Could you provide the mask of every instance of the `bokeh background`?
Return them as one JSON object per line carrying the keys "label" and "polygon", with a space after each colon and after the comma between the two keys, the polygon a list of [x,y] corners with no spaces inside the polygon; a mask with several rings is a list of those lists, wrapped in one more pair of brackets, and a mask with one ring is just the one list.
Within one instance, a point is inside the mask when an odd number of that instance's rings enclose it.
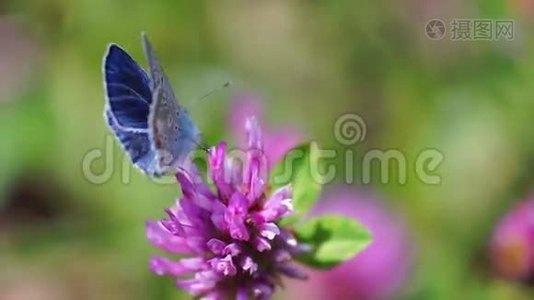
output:
{"label": "bokeh background", "polygon": [[[324,148],[355,152],[354,181],[349,188],[343,181],[345,164],[341,156],[334,160],[339,169],[337,180],[328,186],[321,202],[324,210],[345,212],[370,226],[378,241],[362,257],[339,270],[334,280],[322,273],[303,283],[289,282],[277,298],[340,299],[532,299],[534,246],[533,228],[511,234],[517,242],[501,251],[490,250],[499,221],[534,191],[534,27],[534,0],[423,1],[419,0],[391,1],[261,1],[3,0],[0,4],[0,299],[188,299],[174,288],[172,279],[158,277],[148,271],[149,256],[156,251],[145,240],[144,221],[158,218],[180,193],[177,185],[153,183],[132,167],[124,184],[123,153],[110,136],[103,119],[104,96],[100,63],[108,42],[120,43],[141,65],[145,66],[139,34],[147,31],[178,95],[203,130],[206,144],[235,140],[228,120],[236,108],[234,99],[245,96],[261,105],[266,127],[290,128],[319,143]],[[514,41],[450,41],[450,31],[443,40],[430,40],[425,34],[425,24],[436,17],[448,23],[454,18],[514,19]],[[384,185],[375,171],[370,184],[361,184],[361,158],[369,149],[398,149],[407,157],[407,183],[399,184],[395,178]],[[336,119],[347,112],[358,113],[368,125],[366,139],[347,147],[337,141],[333,130]],[[445,158],[435,173],[443,178],[439,185],[426,185],[415,177],[415,159],[426,148],[438,149]],[[83,170],[83,158],[100,151],[105,154],[90,166],[103,182],[93,182]],[[230,79],[234,85],[202,101],[194,100]],[[534,223],[531,205],[525,223]],[[346,204],[328,208],[328,203],[339,200]]]}

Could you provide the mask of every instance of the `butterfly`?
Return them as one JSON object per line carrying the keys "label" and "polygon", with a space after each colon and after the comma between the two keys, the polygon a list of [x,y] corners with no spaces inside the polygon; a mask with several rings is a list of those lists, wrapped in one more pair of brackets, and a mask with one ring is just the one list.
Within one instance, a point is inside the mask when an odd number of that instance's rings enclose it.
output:
{"label": "butterfly", "polygon": [[128,154],[133,164],[146,174],[153,177],[159,177],[179,167],[193,150],[199,145],[200,131],[194,123],[185,108],[178,103],[171,86],[146,35],[142,32],[141,37],[146,58],[148,62],[150,76],[119,46],[113,43],[109,45],[103,59],[103,71],[106,100],[104,115],[106,122],[122,146],[123,150]]}

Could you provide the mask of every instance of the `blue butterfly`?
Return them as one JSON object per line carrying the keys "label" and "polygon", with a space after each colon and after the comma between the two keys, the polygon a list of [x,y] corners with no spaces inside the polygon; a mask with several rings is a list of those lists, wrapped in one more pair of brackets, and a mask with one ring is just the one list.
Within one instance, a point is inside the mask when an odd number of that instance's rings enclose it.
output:
{"label": "blue butterfly", "polygon": [[150,176],[159,177],[177,168],[184,160],[199,144],[200,132],[185,109],[178,103],[168,80],[145,34],[141,33],[146,58],[149,66],[150,78],[136,62],[121,48],[115,44],[110,44],[104,57],[103,64],[104,84],[106,95],[105,118],[112,131],[130,157],[134,165]]}

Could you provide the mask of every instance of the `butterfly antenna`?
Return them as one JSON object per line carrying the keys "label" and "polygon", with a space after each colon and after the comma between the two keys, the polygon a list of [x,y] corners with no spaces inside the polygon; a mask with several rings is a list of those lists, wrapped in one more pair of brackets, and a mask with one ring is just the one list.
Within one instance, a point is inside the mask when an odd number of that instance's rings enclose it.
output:
{"label": "butterfly antenna", "polygon": [[197,141],[195,139],[191,139],[196,145],[199,149],[201,149],[207,153],[209,154],[209,150],[208,146],[207,146],[203,144],[201,144]]}
{"label": "butterfly antenna", "polygon": [[231,81],[227,81],[222,85],[218,87],[216,87],[212,89],[208,92],[196,100],[195,102],[200,102],[205,99],[217,92],[225,88],[231,87],[232,83]]}
{"label": "butterfly antenna", "polygon": [[209,149],[207,146],[203,145],[199,145],[201,144],[197,145],[200,146],[198,147],[204,151],[209,154]]}

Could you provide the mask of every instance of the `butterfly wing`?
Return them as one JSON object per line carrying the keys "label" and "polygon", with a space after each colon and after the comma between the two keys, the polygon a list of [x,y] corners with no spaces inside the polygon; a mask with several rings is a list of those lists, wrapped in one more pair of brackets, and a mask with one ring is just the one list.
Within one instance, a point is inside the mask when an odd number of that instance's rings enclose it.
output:
{"label": "butterfly wing", "polygon": [[120,143],[124,151],[130,156],[132,163],[145,173],[151,175],[154,173],[153,169],[154,167],[155,155],[150,146],[150,142],[148,132],[130,131],[125,130],[119,126],[116,120],[109,109],[104,113],[109,126]]}
{"label": "butterfly wing", "polygon": [[104,59],[104,75],[106,92],[109,108],[120,126],[133,129],[147,129],[147,124],[149,109],[152,99],[152,93],[150,87],[150,82],[146,74],[128,54],[117,45],[111,44]]}
{"label": "butterfly wing", "polygon": [[148,121],[148,126],[150,137],[156,153],[156,163],[159,169],[159,173],[163,174],[169,171],[183,161],[183,159],[197,146],[199,133],[197,128],[192,122],[185,109],[179,105],[168,80],[147,38],[144,34],[142,35],[145,52],[148,61],[152,81],[154,86]]}
{"label": "butterfly wing", "polygon": [[111,44],[104,58],[104,83],[107,101],[105,108],[105,118],[109,126],[121,144],[123,148],[129,155],[133,163],[146,173],[150,174],[154,173],[153,168],[155,155],[151,148],[150,144],[148,128],[148,118],[150,106],[152,99],[152,94],[150,86],[150,82],[146,74],[128,54],[117,45]]}

